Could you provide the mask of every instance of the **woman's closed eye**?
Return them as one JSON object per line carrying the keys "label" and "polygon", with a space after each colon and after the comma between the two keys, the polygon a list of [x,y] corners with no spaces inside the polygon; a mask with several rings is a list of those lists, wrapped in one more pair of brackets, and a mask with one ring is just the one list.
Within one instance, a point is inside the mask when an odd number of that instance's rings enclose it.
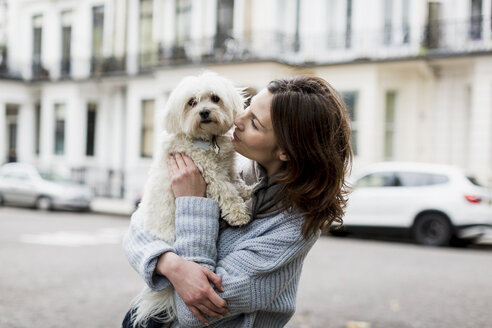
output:
{"label": "woman's closed eye", "polygon": [[254,119],[251,119],[251,123],[254,129],[258,130],[258,129],[254,121]]}

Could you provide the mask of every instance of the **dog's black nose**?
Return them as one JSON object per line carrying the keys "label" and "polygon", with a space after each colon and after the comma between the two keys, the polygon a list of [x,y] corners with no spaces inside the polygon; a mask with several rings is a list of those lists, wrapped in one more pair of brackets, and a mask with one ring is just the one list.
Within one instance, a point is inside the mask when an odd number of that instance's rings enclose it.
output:
{"label": "dog's black nose", "polygon": [[210,110],[208,109],[202,109],[199,113],[199,114],[202,119],[206,119],[209,118]]}

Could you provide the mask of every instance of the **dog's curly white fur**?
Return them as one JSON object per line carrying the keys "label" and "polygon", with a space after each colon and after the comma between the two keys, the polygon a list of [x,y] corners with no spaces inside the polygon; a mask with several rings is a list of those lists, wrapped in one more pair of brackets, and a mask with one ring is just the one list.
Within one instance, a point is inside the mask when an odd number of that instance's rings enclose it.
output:
{"label": "dog's curly white fur", "polygon": [[[169,153],[185,153],[190,156],[201,172],[207,185],[206,196],[218,201],[223,219],[233,226],[243,225],[249,222],[250,215],[244,201],[250,197],[251,187],[246,186],[237,176],[234,168],[235,154],[228,131],[232,128],[236,111],[244,109],[244,98],[230,81],[212,72],[207,72],[201,75],[184,78],[171,94],[166,105],[164,127],[167,133],[163,133],[145,188],[143,198],[139,208],[142,226],[152,234],[172,245],[175,237],[175,200],[167,167]],[[145,321],[152,317],[167,322],[175,319],[174,289],[171,287],[159,292],[152,291],[146,287],[133,304],[137,309],[133,317],[134,326]]]}

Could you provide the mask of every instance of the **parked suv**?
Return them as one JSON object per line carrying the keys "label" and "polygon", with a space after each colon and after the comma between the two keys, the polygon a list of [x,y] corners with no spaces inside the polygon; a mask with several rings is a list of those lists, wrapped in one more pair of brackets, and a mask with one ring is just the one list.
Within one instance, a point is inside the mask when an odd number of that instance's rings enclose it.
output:
{"label": "parked suv", "polygon": [[353,184],[353,191],[350,195],[344,222],[345,229],[349,231],[358,227],[369,227],[384,231],[389,230],[384,228],[403,229],[411,234],[418,243],[428,245],[446,245],[453,241],[472,241],[492,230],[492,190],[479,185],[473,177],[467,175],[458,168],[452,166],[433,164],[413,163],[385,162],[372,165],[355,178]]}

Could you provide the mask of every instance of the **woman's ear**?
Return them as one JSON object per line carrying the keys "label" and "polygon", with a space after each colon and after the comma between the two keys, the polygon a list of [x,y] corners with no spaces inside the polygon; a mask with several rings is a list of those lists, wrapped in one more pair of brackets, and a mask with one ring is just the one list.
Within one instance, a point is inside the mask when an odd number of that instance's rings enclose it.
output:
{"label": "woman's ear", "polygon": [[289,161],[289,158],[287,154],[284,150],[279,150],[278,155],[278,156],[280,160],[285,162]]}

